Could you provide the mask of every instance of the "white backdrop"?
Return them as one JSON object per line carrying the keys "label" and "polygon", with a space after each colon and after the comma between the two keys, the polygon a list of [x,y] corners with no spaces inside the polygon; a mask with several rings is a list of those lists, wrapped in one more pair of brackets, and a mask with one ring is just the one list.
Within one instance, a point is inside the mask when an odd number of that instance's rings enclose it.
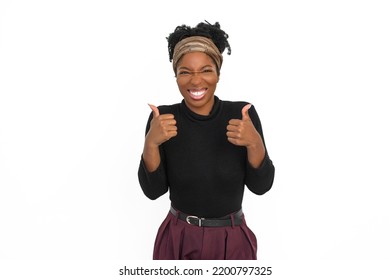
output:
{"label": "white backdrop", "polygon": [[389,85],[390,69],[389,10],[384,1],[176,1],[90,1],[86,0],[50,1],[0,1],[0,260],[151,260],[155,234],[169,207],[168,194],[155,201],[148,200],[143,194],[138,183],[137,171],[142,149],[145,126],[150,110],[146,103],[160,105],[181,102],[168,56],[166,37],[179,24],[194,25],[201,21],[218,22],[230,36],[232,55],[225,58],[216,95],[225,100],[245,100],[255,105],[262,121],[267,147],[276,167],[276,175],[273,189],[264,196],[256,196],[247,191],[244,198],[244,209],[249,225],[258,236],[260,258],[264,260],[278,259],[351,260],[390,260],[389,156]]}

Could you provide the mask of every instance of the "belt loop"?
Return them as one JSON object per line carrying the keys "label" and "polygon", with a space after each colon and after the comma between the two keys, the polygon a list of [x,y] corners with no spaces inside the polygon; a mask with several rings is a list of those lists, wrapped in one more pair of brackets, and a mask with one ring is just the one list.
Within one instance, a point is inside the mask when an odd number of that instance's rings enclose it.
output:
{"label": "belt loop", "polygon": [[176,226],[177,224],[180,213],[180,211],[176,210],[175,223]]}
{"label": "belt loop", "polygon": [[234,220],[234,215],[232,214],[230,214],[231,224],[232,222],[232,227],[234,230],[235,225]]}

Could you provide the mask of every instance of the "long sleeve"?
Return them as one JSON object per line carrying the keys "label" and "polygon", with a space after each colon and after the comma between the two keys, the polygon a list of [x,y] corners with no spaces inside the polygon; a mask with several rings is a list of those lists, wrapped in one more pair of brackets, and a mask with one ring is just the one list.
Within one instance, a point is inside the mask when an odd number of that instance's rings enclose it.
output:
{"label": "long sleeve", "polygon": [[[275,172],[275,168],[270,158],[266,148],[266,153],[263,161],[258,168],[254,168],[247,162],[245,183],[250,191],[256,194],[261,195],[265,193],[271,189],[274,179]],[[249,112],[252,122],[262,138],[264,145],[265,143],[261,123],[258,115],[253,105]]]}
{"label": "long sleeve", "polygon": [[168,186],[166,178],[165,170],[161,163],[158,169],[153,172],[148,172],[145,166],[143,159],[141,157],[138,173],[138,177],[140,185],[145,195],[152,200],[156,199],[168,191]]}
{"label": "long sleeve", "polygon": [[[166,173],[164,165],[165,160],[164,153],[161,147],[160,146],[160,150],[161,162],[156,171],[150,172],[147,170],[144,162],[142,156],[140,162],[138,172],[138,177],[140,185],[145,195],[152,200],[156,199],[168,191],[168,185]],[[149,131],[152,115],[150,115],[147,125],[145,135]]]}

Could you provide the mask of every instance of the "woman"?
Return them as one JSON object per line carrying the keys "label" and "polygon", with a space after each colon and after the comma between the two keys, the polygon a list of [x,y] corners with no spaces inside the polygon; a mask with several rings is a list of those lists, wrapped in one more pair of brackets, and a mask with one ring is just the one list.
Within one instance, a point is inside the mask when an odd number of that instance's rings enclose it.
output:
{"label": "woman", "polygon": [[156,237],[153,259],[257,259],[257,238],[247,226],[241,208],[245,184],[254,193],[262,195],[272,187],[274,175],[274,166],[268,155],[265,145],[260,121],[254,107],[245,102],[222,101],[214,95],[220,75],[220,71],[223,59],[222,54],[226,47],[231,52],[227,34],[221,29],[219,24],[199,23],[196,27],[178,26],[168,37],[169,58],[172,63],[178,87],[183,98],[182,102],[174,105],[157,107],[150,105],[152,112],[147,123],[144,147],[138,173],[139,181],[143,191],[148,198],[156,199],[169,190],[171,203],[170,211],[160,227]]}

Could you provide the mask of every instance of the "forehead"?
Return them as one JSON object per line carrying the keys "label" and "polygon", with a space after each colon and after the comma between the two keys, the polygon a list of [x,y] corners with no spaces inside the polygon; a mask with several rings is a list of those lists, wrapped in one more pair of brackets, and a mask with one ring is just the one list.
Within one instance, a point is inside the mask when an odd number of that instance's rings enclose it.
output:
{"label": "forehead", "polygon": [[178,68],[182,67],[193,68],[201,68],[207,66],[215,66],[215,64],[213,60],[210,56],[205,53],[201,52],[191,52],[182,56],[182,57],[178,63],[177,69]]}

